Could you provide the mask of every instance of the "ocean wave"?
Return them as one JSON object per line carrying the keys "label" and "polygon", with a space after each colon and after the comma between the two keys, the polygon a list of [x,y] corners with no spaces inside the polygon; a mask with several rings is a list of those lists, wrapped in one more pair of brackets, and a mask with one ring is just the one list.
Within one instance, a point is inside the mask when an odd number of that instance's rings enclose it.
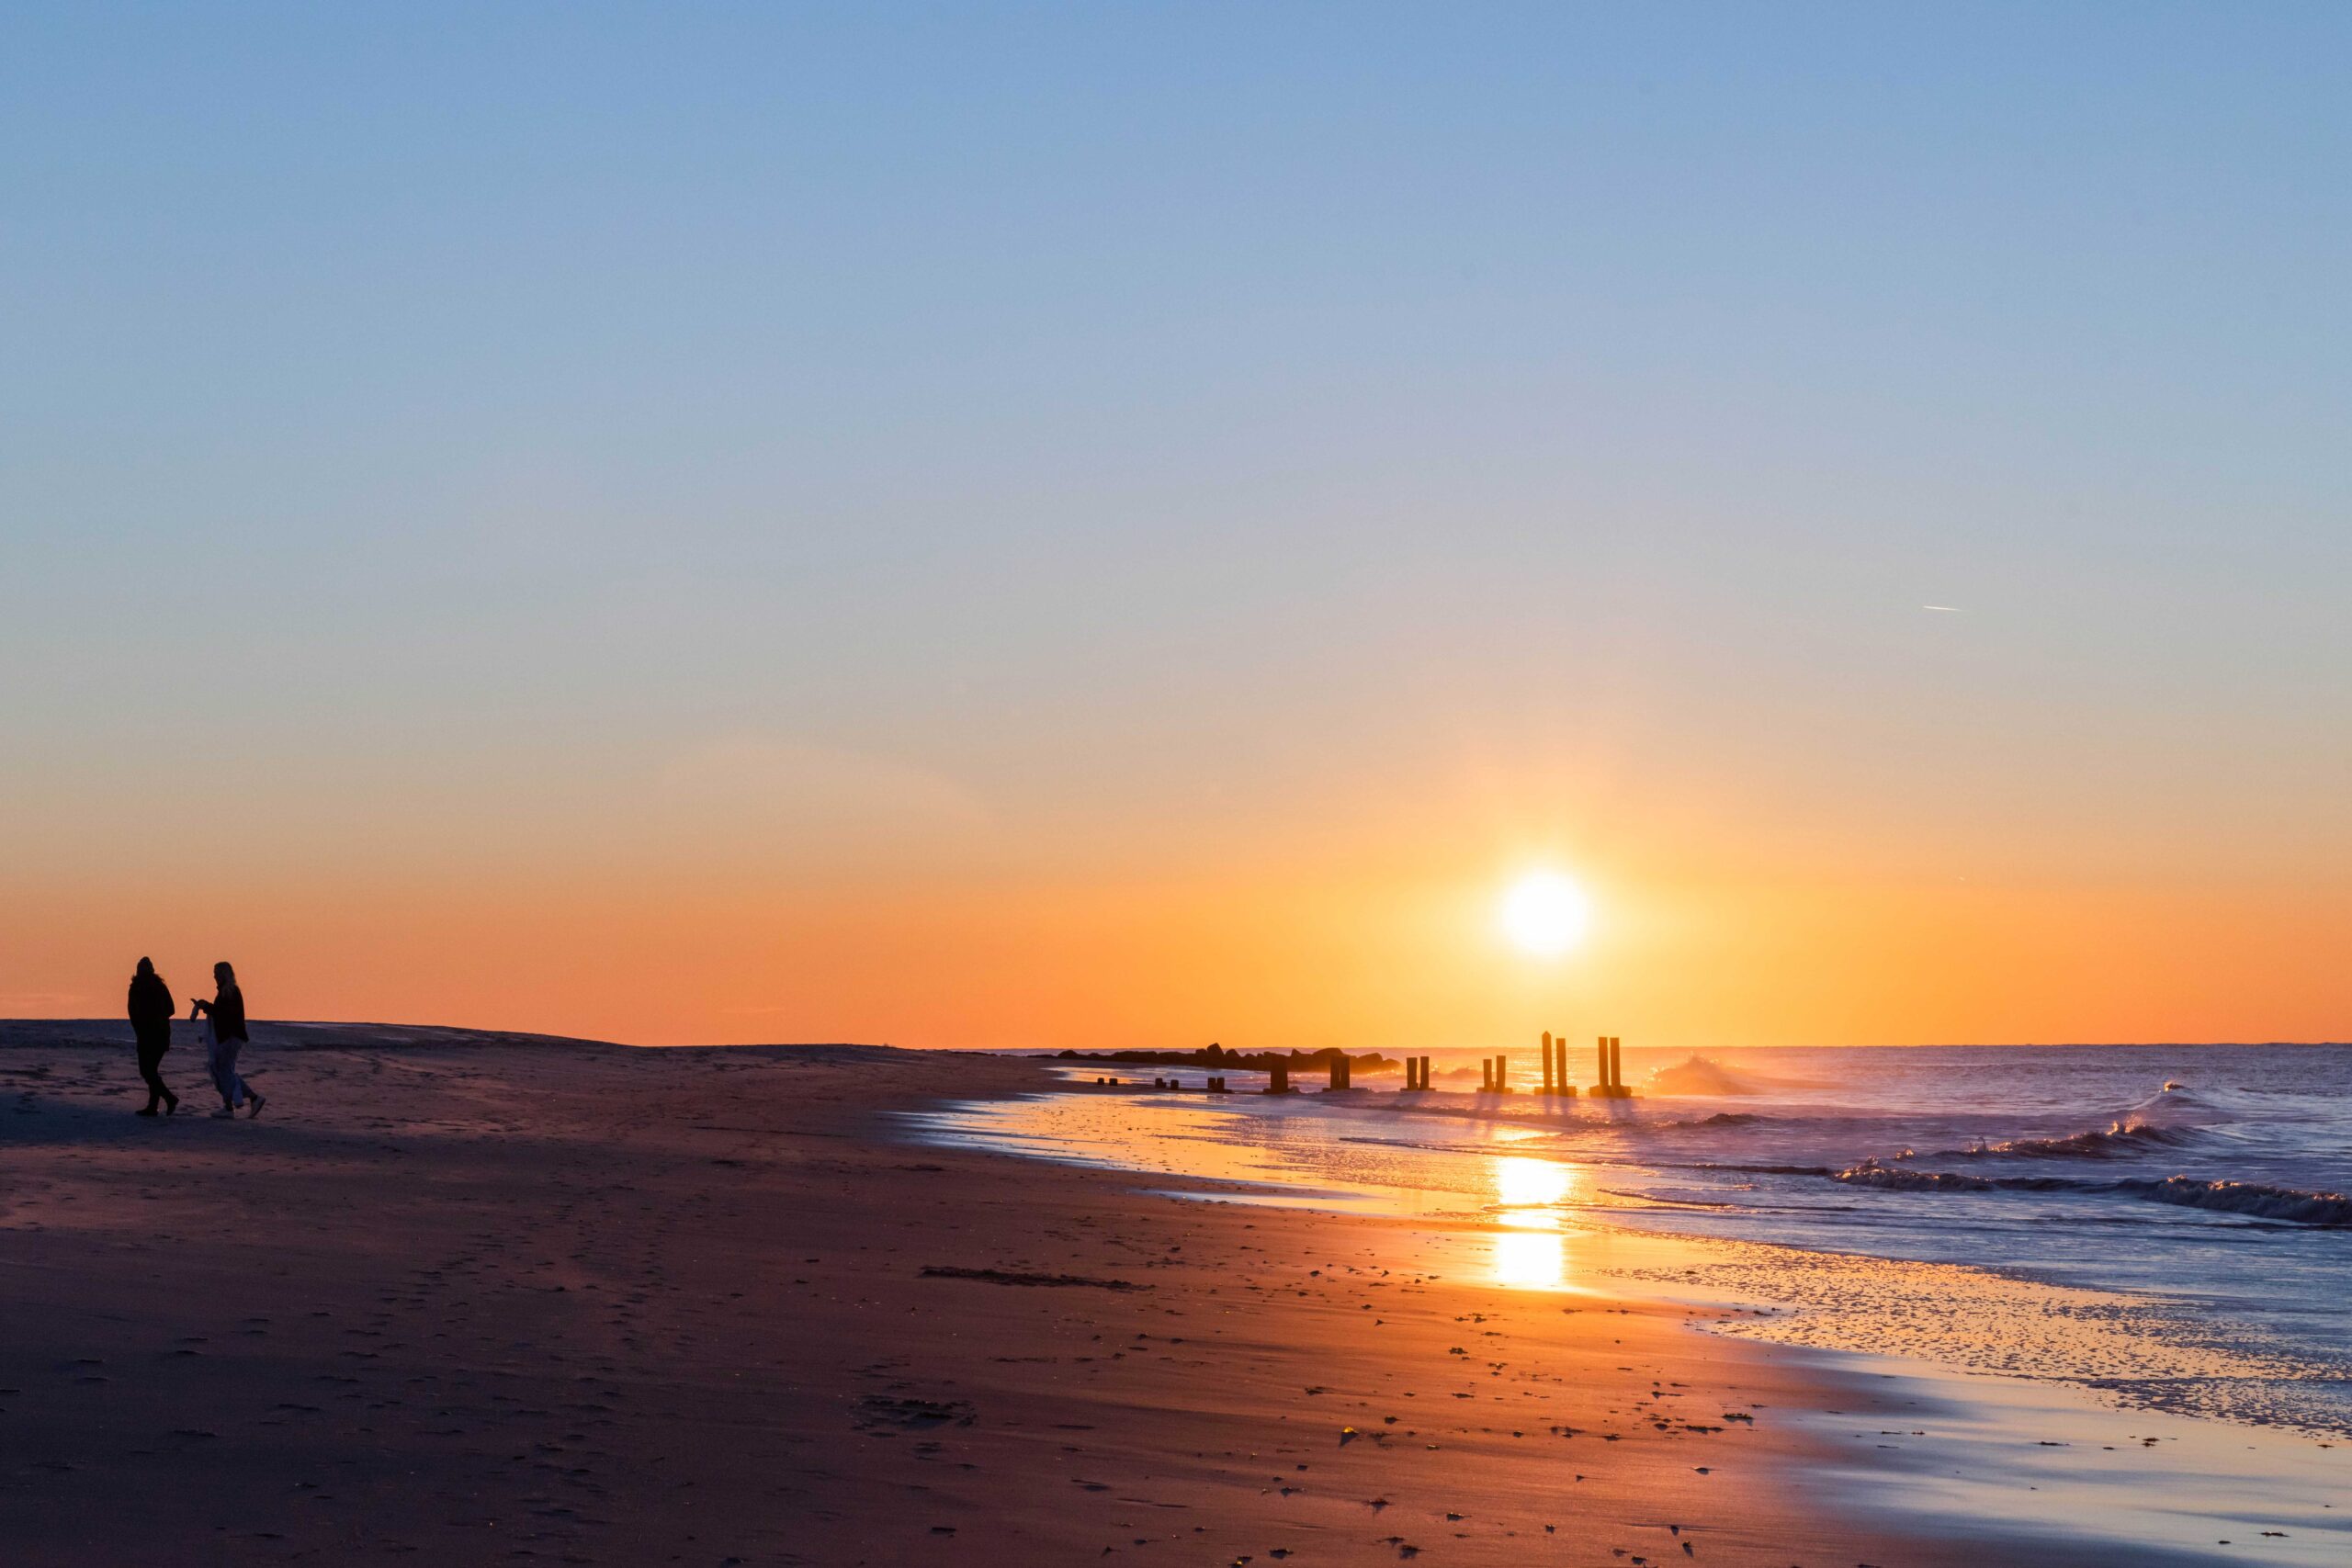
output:
{"label": "ocean wave", "polygon": [[2110,1159],[2181,1147],[2197,1141],[2198,1134],[2194,1127],[2169,1125],[2128,1117],[2115,1121],[2105,1130],[2089,1129],[2061,1136],[2021,1138],[1992,1143],[1980,1142],[1963,1150],[1952,1152],[1952,1157],[1987,1157]]}
{"label": "ocean wave", "polygon": [[2063,1191],[2116,1195],[2323,1228],[2352,1228],[2352,1198],[2340,1193],[2311,1191],[2260,1182],[2199,1179],[2180,1175],[2165,1178],[2128,1178],[2104,1181],[2052,1176],[1990,1177],[1961,1172],[1923,1171],[1867,1160],[1829,1175],[1841,1183],[1894,1191],[1984,1193],[2005,1191]]}
{"label": "ocean wave", "polygon": [[2352,1197],[2338,1193],[2308,1191],[2265,1183],[2221,1179],[2202,1180],[2182,1175],[2158,1179],[2128,1179],[2115,1184],[2118,1189],[2154,1201],[2310,1225],[2335,1228],[2352,1226]]}
{"label": "ocean wave", "polygon": [[1702,1055],[1694,1054],[1682,1062],[1652,1069],[1644,1083],[1652,1094],[1706,1097],[1725,1097],[1767,1094],[1781,1089],[1832,1088],[1836,1085],[1771,1075],[1747,1068],[1736,1071]]}
{"label": "ocean wave", "polygon": [[1964,1173],[1923,1171],[1868,1159],[1830,1175],[1838,1182],[1889,1190],[1983,1192],[2005,1190],[2043,1191],[2065,1190],[2086,1190],[2095,1185],[2063,1177],[1985,1177]]}
{"label": "ocean wave", "polygon": [[[2117,1159],[2184,1147],[2199,1141],[2199,1129],[2231,1120],[2229,1113],[2199,1096],[2178,1081],[2166,1081],[2160,1091],[2122,1112],[2103,1129],[2093,1128],[2054,1136],[2022,1137],[2001,1141],[1979,1141],[1962,1149],[1946,1150],[1931,1158]],[[1898,1158],[1907,1160],[1920,1156],[1906,1149]]]}

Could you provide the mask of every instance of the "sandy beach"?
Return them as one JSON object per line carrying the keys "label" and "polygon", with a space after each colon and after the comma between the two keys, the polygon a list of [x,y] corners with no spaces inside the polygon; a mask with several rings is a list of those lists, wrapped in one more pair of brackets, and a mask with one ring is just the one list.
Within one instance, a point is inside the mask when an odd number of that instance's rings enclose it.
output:
{"label": "sandy beach", "polygon": [[0,1568],[416,1564],[1637,1568],[2352,1568],[2352,533],[2348,5],[1636,6],[253,6],[83,3],[0,11]]}
{"label": "sandy beach", "polygon": [[[8,1330],[0,1350],[0,1532],[16,1564],[553,1561],[615,1563],[1250,1562],[1925,1564],[1984,1561],[1983,1545],[1892,1539],[1859,1525],[1818,1477],[1866,1461],[1869,1444],[1833,1445],[1800,1412],[1872,1417],[1865,1389],[1827,1381],[1799,1353],[1692,1332],[1691,1309],[1599,1294],[1521,1292],[1442,1276],[1416,1228],[1387,1219],[1175,1200],[1102,1172],[908,1142],[898,1111],[1041,1088],[1044,1068],[1026,1060],[842,1046],[655,1050],[358,1026],[262,1028],[248,1063],[272,1106],[262,1121],[130,1117],[130,1064],[110,1026],[0,1025],[0,1203]],[[2007,1562],[2095,1562],[2097,1555],[2018,1540]]]}

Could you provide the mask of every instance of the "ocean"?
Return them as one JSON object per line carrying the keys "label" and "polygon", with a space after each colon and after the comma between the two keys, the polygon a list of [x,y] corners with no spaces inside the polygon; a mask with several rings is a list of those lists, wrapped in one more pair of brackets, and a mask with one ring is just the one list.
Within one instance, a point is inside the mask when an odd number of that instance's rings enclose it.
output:
{"label": "ocean", "polygon": [[[1592,1223],[1710,1238],[1713,1264],[1652,1286],[1753,1308],[1724,1331],[2087,1385],[2117,1403],[2340,1438],[2352,1427],[2352,1045],[2130,1046],[1746,1049],[1687,1057],[1625,1052],[1633,1100],[1544,1099],[1528,1092],[1534,1052],[1513,1055],[1513,1095],[1477,1095],[1477,1055],[1436,1051],[1435,1093],[1398,1095],[1396,1077],[1363,1077],[1354,1092],[1262,1097],[1258,1075],[1228,1074],[1238,1094],[1209,1098],[1192,1069],[1183,1093],[1042,1095],[1027,1101],[966,1104],[930,1120],[929,1134],[1163,1177],[1246,1201],[1362,1206],[1493,1221],[1496,1281],[1541,1289],[1574,1285],[1573,1230]],[[1081,1064],[1069,1076],[1150,1083],[1155,1069]]]}

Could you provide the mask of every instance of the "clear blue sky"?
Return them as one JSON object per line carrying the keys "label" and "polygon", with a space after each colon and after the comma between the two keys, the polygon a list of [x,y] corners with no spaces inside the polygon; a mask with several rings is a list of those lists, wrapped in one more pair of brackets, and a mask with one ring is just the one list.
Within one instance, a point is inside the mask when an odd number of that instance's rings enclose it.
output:
{"label": "clear blue sky", "polygon": [[[0,25],[0,803],[20,900],[142,862],[359,878],[368,857],[551,855],[731,748],[772,748],[788,778],[951,802],[995,830],[941,857],[1051,862],[1235,817],[1268,830],[1508,757],[1530,735],[1605,746],[1619,791],[1741,780],[1763,839],[1870,818],[1890,841],[2029,842],[2095,882],[2167,845],[2188,873],[2338,896],[2352,880],[2352,526],[2346,523],[2352,9],[2335,5],[1361,6],[17,6]],[[907,839],[877,828],[867,872]]]}

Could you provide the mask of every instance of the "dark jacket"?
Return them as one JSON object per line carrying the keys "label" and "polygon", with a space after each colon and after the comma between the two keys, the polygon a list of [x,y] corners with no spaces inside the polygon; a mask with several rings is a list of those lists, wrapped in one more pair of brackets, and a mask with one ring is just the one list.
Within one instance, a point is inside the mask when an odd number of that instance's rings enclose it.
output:
{"label": "dark jacket", "polygon": [[209,1009],[216,1039],[248,1041],[244,1006],[241,991],[236,986],[231,985],[220,988]]}
{"label": "dark jacket", "polygon": [[175,1013],[175,1001],[160,976],[149,973],[133,976],[128,992],[128,1017],[135,1030],[141,1032],[167,1029]]}

